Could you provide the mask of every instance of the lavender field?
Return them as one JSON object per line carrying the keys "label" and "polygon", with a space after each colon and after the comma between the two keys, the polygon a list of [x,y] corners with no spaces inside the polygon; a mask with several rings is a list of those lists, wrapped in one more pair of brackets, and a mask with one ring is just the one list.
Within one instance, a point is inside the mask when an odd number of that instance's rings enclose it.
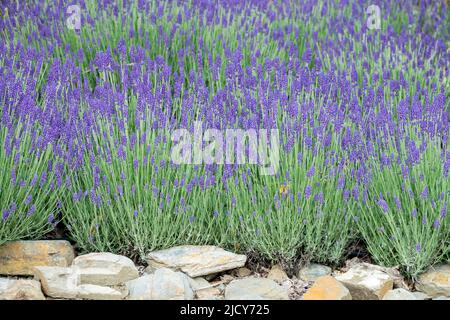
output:
{"label": "lavender field", "polygon": [[450,6],[445,0],[306,1],[282,0],[221,1],[193,0],[163,1],[72,1],[5,0],[0,5],[0,244],[19,239],[43,239],[61,233],[75,244],[80,252],[108,251],[139,259],[151,251],[183,244],[213,244],[264,262],[280,263],[288,269],[303,260],[337,266],[345,260],[356,245],[381,266],[399,266],[404,275],[413,279],[434,263],[450,263],[450,120],[449,116]]}

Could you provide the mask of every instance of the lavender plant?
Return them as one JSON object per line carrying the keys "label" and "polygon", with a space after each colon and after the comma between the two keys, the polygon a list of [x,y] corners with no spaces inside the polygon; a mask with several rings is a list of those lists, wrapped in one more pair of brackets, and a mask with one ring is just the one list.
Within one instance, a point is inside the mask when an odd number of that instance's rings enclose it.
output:
{"label": "lavender plant", "polygon": [[[32,1],[19,5],[11,0],[3,4],[0,22],[0,88],[2,159],[7,168],[1,171],[1,208],[7,215],[0,227],[1,239],[44,236],[59,213],[72,238],[83,251],[102,250],[142,256],[149,251],[178,244],[215,244],[293,266],[300,259],[336,264],[343,260],[350,241],[361,238],[376,261],[385,265],[398,265],[412,278],[432,264],[449,259],[448,207],[449,191],[448,4],[444,1],[380,1],[380,29],[368,28],[367,4],[344,1],[178,1],[79,1],[80,17],[74,16],[67,1]],[[183,127],[192,133],[196,121],[201,121],[206,129],[279,130],[280,158],[276,175],[264,176],[255,164],[175,164],[171,156],[173,131]],[[28,195],[36,202],[36,214],[22,220],[20,214],[28,209]],[[34,175],[48,177],[48,183],[35,190],[29,184]],[[79,31],[71,19],[79,17]],[[19,185],[9,183],[15,175]]]}

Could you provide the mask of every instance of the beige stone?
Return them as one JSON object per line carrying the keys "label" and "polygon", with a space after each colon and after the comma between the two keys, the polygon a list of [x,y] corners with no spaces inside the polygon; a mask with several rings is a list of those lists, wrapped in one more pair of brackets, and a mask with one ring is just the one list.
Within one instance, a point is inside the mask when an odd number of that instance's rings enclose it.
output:
{"label": "beige stone", "polygon": [[386,273],[379,270],[377,266],[373,266],[369,264],[359,264],[352,267],[346,272],[335,277],[339,281],[349,290],[353,300],[381,300],[388,291],[393,289],[393,278]]}
{"label": "beige stone", "polygon": [[277,282],[280,283],[281,283],[289,279],[286,273],[282,268],[280,265],[274,265],[269,272],[267,276],[267,278]]}
{"label": "beige stone", "polygon": [[45,296],[42,294],[40,282],[35,280],[21,279],[2,279],[0,286],[0,300],[45,300]]}
{"label": "beige stone", "polygon": [[74,272],[72,268],[56,267],[34,267],[36,279],[40,280],[43,292],[49,297],[56,298],[73,299],[77,297],[79,281],[78,275]]}
{"label": "beige stone", "polygon": [[14,241],[8,242],[0,246],[0,274],[9,275],[34,275],[34,266],[47,266],[66,267],[70,266],[74,258],[74,252],[73,248],[68,241],[56,240],[44,240],[40,241]]}
{"label": "beige stone", "polygon": [[331,276],[328,275],[317,278],[312,287],[308,289],[306,293],[303,296],[303,300],[352,300],[352,297],[348,289],[342,284]]}
{"label": "beige stone", "polygon": [[397,289],[390,290],[384,295],[382,300],[422,300],[424,299],[419,299],[412,293],[402,288],[395,288]]}
{"label": "beige stone", "polygon": [[266,278],[262,278],[248,277],[249,278],[238,279],[231,282],[225,289],[225,299],[228,300],[275,300],[287,300],[289,299],[287,290],[278,284],[274,281]]}
{"label": "beige stone", "polygon": [[125,297],[127,295],[123,292],[109,287],[87,284],[82,284],[77,289],[77,298],[83,299],[98,300],[119,300]]}
{"label": "beige stone", "polygon": [[91,253],[85,255],[79,256],[73,260],[73,267],[80,276],[80,284],[91,284],[103,286],[118,285],[134,279],[138,278],[139,273],[133,262],[129,258],[111,253]]}
{"label": "beige stone", "polygon": [[232,253],[215,246],[195,246],[187,245],[185,246],[179,246],[164,250],[153,252],[148,255],[148,264],[154,268],[166,267],[175,270],[180,270],[192,277],[204,276],[237,268],[244,266],[246,261],[246,256]]}
{"label": "beige stone", "polygon": [[416,288],[422,292],[426,293],[428,296],[433,297],[443,296],[450,297],[450,264],[442,264],[430,268],[429,270],[424,273],[420,275],[417,283]]}
{"label": "beige stone", "polygon": [[253,272],[249,269],[245,267],[240,267],[242,268],[238,268],[235,273],[237,275],[235,276],[242,277],[246,277],[251,275],[252,273]]}

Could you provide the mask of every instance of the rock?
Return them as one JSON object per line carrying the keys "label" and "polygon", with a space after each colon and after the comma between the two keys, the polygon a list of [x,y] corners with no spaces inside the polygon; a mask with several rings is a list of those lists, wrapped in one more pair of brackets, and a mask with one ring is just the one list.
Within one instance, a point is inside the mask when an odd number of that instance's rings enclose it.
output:
{"label": "rock", "polygon": [[228,274],[225,274],[220,277],[221,282],[222,282],[226,284],[230,283],[232,281],[236,279],[232,276]]}
{"label": "rock", "polygon": [[415,296],[416,300],[429,300],[430,298],[427,294],[417,291],[411,293]]}
{"label": "rock", "polygon": [[192,300],[194,297],[194,293],[190,285],[188,276],[180,272],[175,272],[167,268],[161,268],[152,273],[154,274],[145,275],[137,279],[127,282],[126,285],[129,291],[128,299],[133,300]]}
{"label": "rock", "polygon": [[74,258],[74,252],[73,248],[68,241],[56,240],[41,241],[14,241],[8,242],[0,246],[0,274],[9,275],[34,275],[34,266],[44,266],[67,267],[71,264]]}
{"label": "rock", "polygon": [[315,281],[319,278],[328,275],[330,275],[332,271],[330,267],[318,264],[308,264],[310,265],[304,267],[300,270],[298,274],[298,278],[303,280],[306,281],[311,281],[309,282]]}
{"label": "rock", "polygon": [[207,281],[211,281],[217,278],[219,274],[220,273],[212,273],[214,274],[205,275],[204,277]]}
{"label": "rock", "polygon": [[225,299],[229,300],[288,300],[288,294],[287,290],[282,287],[272,280],[266,278],[262,278],[248,277],[250,278],[238,279],[233,281],[226,287],[225,292]]}
{"label": "rock", "polygon": [[289,279],[289,278],[286,273],[281,267],[280,265],[274,265],[269,272],[267,276],[267,278],[277,282],[280,283],[281,283]]}
{"label": "rock", "polygon": [[420,291],[426,293],[428,296],[433,297],[443,296],[450,297],[450,264],[442,264],[430,268],[429,270],[419,276],[418,283],[417,281],[416,288]]}
{"label": "rock", "polygon": [[12,279],[6,278],[0,278],[0,292],[2,292],[6,290],[9,286],[11,281],[12,281]]}
{"label": "rock", "polygon": [[203,276],[237,268],[244,266],[246,261],[246,256],[232,253],[215,246],[193,246],[187,245],[185,246],[179,246],[164,250],[153,252],[148,255],[148,264],[154,268],[165,267],[176,270],[181,270],[191,277]]}
{"label": "rock", "polygon": [[386,293],[393,288],[393,279],[386,273],[381,271],[375,266],[368,264],[359,264],[352,267],[346,272],[335,277],[339,281],[346,286],[349,290],[353,300],[381,300]]}
{"label": "rock", "polygon": [[13,279],[0,279],[0,300],[46,300],[41,290],[41,286],[39,281],[33,280],[29,280],[21,279],[17,280]]}
{"label": "rock", "polygon": [[352,297],[348,289],[338,281],[331,276],[328,275],[317,278],[312,287],[308,289],[306,293],[303,296],[303,300],[352,300]]}
{"label": "rock", "polygon": [[193,278],[188,277],[189,282],[192,289],[195,291],[212,287],[210,283],[205,279],[201,277]]}
{"label": "rock", "polygon": [[202,289],[196,291],[195,294],[198,300],[222,300],[223,298],[221,295],[221,291],[216,287],[212,287],[208,288]]}
{"label": "rock", "polygon": [[60,298],[73,299],[77,297],[79,281],[79,276],[71,268],[57,267],[35,267],[35,277],[40,280],[43,292],[48,296],[55,298]]}
{"label": "rock", "polygon": [[188,277],[191,287],[195,293],[197,299],[202,300],[215,300],[219,299],[221,294],[221,290],[216,286],[211,285],[206,279],[200,277],[193,279]]}
{"label": "rock", "polygon": [[148,266],[144,269],[144,273],[146,274],[150,274],[154,273],[157,269],[152,266]]}
{"label": "rock", "polygon": [[438,296],[436,297],[435,297],[431,300],[450,300],[450,298],[445,296]]}
{"label": "rock", "polygon": [[130,259],[126,257],[110,253],[92,253],[80,256],[74,259],[73,264],[74,270],[80,274],[80,284],[91,284],[103,286],[118,285],[134,279],[138,278],[139,274],[138,270]]}
{"label": "rock", "polygon": [[396,289],[390,290],[383,296],[382,300],[418,300],[414,294],[402,288],[398,288]]}
{"label": "rock", "polygon": [[148,274],[143,276],[136,279],[130,281],[126,283],[129,292],[128,299],[133,300],[152,300],[152,287],[154,274]]}
{"label": "rock", "polygon": [[194,297],[194,293],[189,283],[188,277],[184,274],[180,272],[175,272],[171,270],[166,268],[156,270],[154,274],[153,285],[153,289],[152,298],[160,300],[192,300]]}
{"label": "rock", "polygon": [[251,275],[252,273],[252,271],[245,267],[241,267],[241,268],[236,269],[235,275],[238,277],[246,277]]}
{"label": "rock", "polygon": [[118,290],[109,287],[87,284],[83,284],[78,287],[77,292],[77,298],[83,299],[98,300],[119,300],[125,297],[127,295],[122,292]]}

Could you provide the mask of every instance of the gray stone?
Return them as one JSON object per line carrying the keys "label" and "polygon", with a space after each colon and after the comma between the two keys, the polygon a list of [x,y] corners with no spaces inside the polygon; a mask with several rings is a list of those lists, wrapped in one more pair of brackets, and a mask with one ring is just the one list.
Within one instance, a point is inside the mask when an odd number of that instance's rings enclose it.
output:
{"label": "gray stone", "polygon": [[396,289],[390,290],[383,296],[382,300],[419,300],[414,294],[402,288],[398,288]]}
{"label": "gray stone", "polygon": [[411,293],[415,296],[416,300],[427,300],[431,299],[427,294],[417,291]]}
{"label": "gray stone", "polygon": [[359,264],[352,267],[345,273],[335,276],[336,280],[340,281],[349,290],[353,300],[381,300],[388,291],[393,289],[393,279],[386,273],[381,271],[375,266],[368,264]]}
{"label": "gray stone", "polygon": [[438,296],[436,297],[435,297],[431,300],[450,300],[450,298],[445,296]]}
{"label": "gray stone", "polygon": [[330,275],[332,271],[330,267],[318,264],[313,263],[306,266],[301,269],[300,270],[298,274],[298,278],[303,280],[306,281],[313,282],[317,280],[319,278],[325,276]]}
{"label": "gray stone", "polygon": [[430,268],[429,270],[419,276],[418,283],[417,281],[416,288],[420,291],[426,293],[428,296],[433,297],[443,296],[450,297],[450,264],[442,264]]}
{"label": "gray stone", "polygon": [[194,297],[194,293],[190,285],[188,276],[180,272],[175,272],[167,268],[158,268],[153,274],[145,275],[137,279],[127,282],[126,285],[129,291],[128,299],[133,300],[192,300]]}
{"label": "gray stone", "polygon": [[129,258],[122,256],[109,253],[91,253],[74,258],[73,265],[74,269],[79,273],[80,279],[80,284],[91,284],[103,286],[109,286],[122,284],[128,281],[135,279],[139,276],[139,273],[133,262]]}
{"label": "gray stone", "polygon": [[251,299],[258,300],[287,300],[289,299],[287,290],[281,286],[274,281],[266,278],[262,278],[248,277],[250,278],[238,279],[233,281],[226,287],[225,292],[225,300],[247,300]]}
{"label": "gray stone", "polygon": [[154,268],[165,267],[175,270],[181,270],[191,277],[203,276],[238,268],[244,266],[246,261],[246,256],[232,253],[215,246],[193,246],[187,245],[185,246],[179,246],[164,250],[153,252],[148,255],[148,264]]}

